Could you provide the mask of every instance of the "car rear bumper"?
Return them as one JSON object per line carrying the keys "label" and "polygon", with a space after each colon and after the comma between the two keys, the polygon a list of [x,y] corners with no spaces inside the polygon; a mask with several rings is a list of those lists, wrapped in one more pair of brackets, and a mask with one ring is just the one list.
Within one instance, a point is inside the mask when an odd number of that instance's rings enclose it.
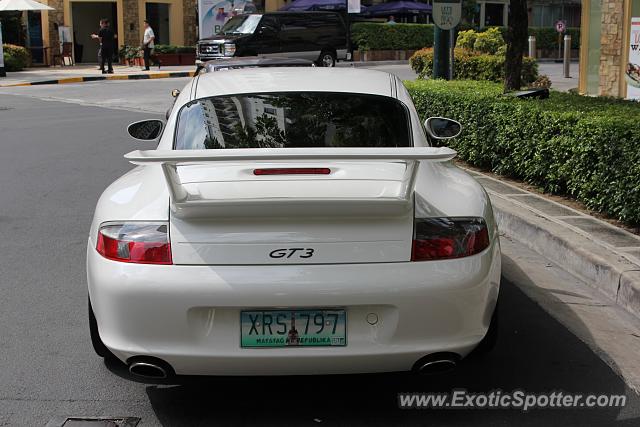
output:
{"label": "car rear bumper", "polygon": [[[500,277],[500,251],[497,242],[481,254],[459,260],[378,264],[227,266],[168,266],[119,263],[103,259],[90,244],[87,256],[89,293],[103,342],[122,362],[134,356],[155,356],[169,363],[178,374],[203,375],[273,375],[408,371],[419,358],[435,352],[452,352],[465,357],[486,334],[498,294]],[[337,347],[245,349],[240,347],[240,311],[245,309],[274,308],[338,307],[347,309],[347,347]],[[371,312],[377,314],[378,322],[372,326],[366,319]]]}

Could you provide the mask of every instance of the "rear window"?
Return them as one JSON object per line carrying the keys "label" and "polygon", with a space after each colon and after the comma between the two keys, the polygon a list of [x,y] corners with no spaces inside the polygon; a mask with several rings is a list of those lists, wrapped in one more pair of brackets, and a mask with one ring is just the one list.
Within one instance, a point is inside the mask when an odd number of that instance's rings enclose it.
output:
{"label": "rear window", "polygon": [[317,92],[241,94],[199,99],[187,104],[179,111],[174,148],[179,150],[192,149],[260,148],[323,147],[407,147],[412,145],[408,112],[405,106],[395,99],[383,96],[363,94]]}

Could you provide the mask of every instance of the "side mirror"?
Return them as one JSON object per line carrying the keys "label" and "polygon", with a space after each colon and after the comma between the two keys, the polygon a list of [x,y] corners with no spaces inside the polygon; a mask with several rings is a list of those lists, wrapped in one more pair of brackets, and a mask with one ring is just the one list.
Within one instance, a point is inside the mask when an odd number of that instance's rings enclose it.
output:
{"label": "side mirror", "polygon": [[460,123],[452,119],[441,117],[430,117],[425,122],[425,128],[430,137],[440,140],[450,139],[456,137],[461,133],[462,127]]}
{"label": "side mirror", "polygon": [[171,96],[174,98],[176,98],[180,95],[181,91],[177,89],[173,89],[171,92]]}
{"label": "side mirror", "polygon": [[259,34],[262,35],[273,35],[275,34],[275,30],[273,28],[266,26],[261,26],[259,29]]}
{"label": "side mirror", "polygon": [[164,122],[160,120],[156,119],[150,119],[132,123],[128,126],[127,131],[131,137],[137,140],[145,141],[149,141],[156,140],[160,135],[162,131],[164,126]]}

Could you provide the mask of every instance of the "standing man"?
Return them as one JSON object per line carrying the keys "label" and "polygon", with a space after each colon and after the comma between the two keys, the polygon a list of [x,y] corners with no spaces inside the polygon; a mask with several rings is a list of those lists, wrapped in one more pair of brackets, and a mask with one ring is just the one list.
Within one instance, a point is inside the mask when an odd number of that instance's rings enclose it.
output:
{"label": "standing man", "polygon": [[155,37],[154,33],[147,20],[144,20],[144,26],[145,30],[144,31],[143,42],[144,62],[145,66],[144,70],[148,71],[150,68],[150,59],[151,53],[154,47],[154,41]]}
{"label": "standing man", "polygon": [[[103,74],[110,73],[108,74],[113,74],[113,68],[112,64],[115,45],[115,34],[109,26],[109,20],[103,18],[100,22],[101,28],[97,35],[92,35],[92,38],[98,38],[100,42],[100,68]],[[105,71],[105,61],[107,61],[108,69]]]}

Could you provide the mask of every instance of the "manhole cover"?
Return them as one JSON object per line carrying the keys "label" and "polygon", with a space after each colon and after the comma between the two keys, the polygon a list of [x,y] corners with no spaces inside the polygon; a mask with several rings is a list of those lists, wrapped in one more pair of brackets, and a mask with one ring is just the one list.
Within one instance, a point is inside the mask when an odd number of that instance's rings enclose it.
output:
{"label": "manhole cover", "polygon": [[55,417],[47,423],[46,427],[136,427],[141,418],[133,417]]}

